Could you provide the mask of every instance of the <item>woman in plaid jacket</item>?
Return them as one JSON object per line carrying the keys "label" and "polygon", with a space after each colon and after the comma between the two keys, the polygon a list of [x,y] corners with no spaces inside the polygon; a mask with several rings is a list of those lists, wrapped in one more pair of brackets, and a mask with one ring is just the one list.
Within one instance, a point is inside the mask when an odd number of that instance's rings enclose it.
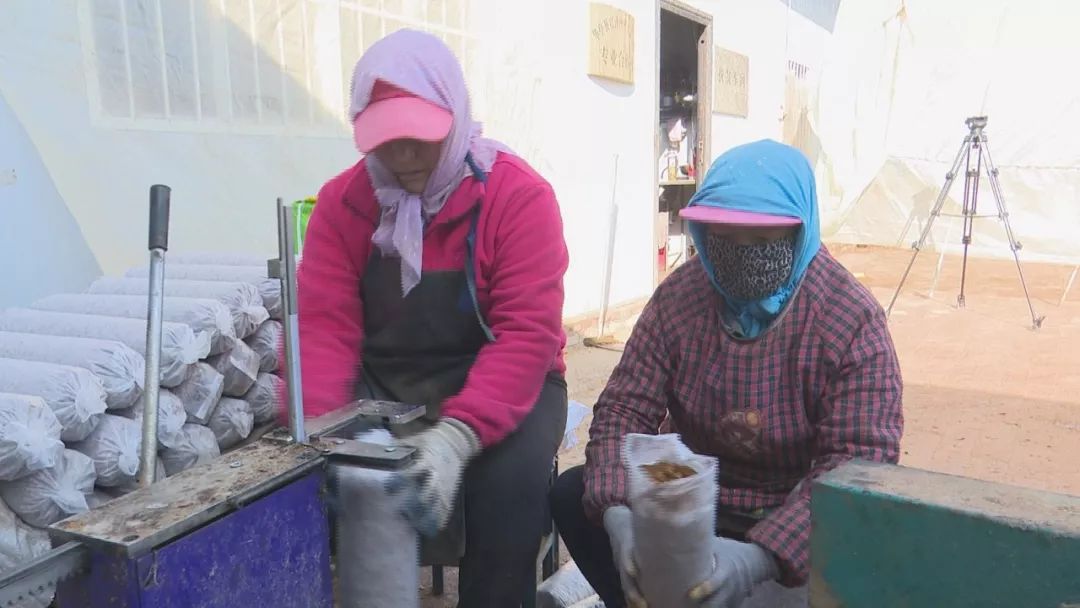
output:
{"label": "woman in plaid jacket", "polygon": [[595,407],[585,465],[562,474],[551,496],[553,512],[567,546],[579,566],[609,608],[638,603],[632,554],[649,548],[633,546],[626,503],[627,478],[620,457],[621,440],[627,433],[657,433],[666,417],[694,452],[718,457],[720,471],[713,576],[689,592],[696,605],[712,607],[739,606],[761,584],[774,580],[790,588],[804,585],[807,579],[811,479],[851,458],[896,463],[903,424],[901,405],[902,381],[897,358],[880,304],[821,246],[814,175],[805,157],[792,147],[766,140],[734,148],[717,159],[681,217],[688,220],[701,263],[685,264],[659,287],[644,311],[607,386]]}

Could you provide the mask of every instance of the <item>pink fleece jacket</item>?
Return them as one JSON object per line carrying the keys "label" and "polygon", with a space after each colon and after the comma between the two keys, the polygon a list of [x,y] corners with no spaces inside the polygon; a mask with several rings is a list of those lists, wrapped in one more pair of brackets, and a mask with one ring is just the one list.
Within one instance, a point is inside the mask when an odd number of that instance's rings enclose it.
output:
{"label": "pink fleece jacket", "polygon": [[[566,338],[562,327],[563,277],[569,262],[559,207],[551,186],[520,158],[501,152],[489,173],[477,230],[475,266],[480,307],[497,340],[483,346],[461,392],[442,403],[442,414],[462,421],[475,431],[484,447],[497,443],[516,428],[538,399],[546,374],[565,371],[563,354]],[[381,215],[363,160],[323,185],[306,233],[302,261],[298,273],[298,299],[305,416],[318,416],[350,402],[362,361],[364,331],[360,282],[374,248],[371,240]],[[471,177],[465,179],[424,231],[423,270],[455,270],[463,267],[471,215],[485,187]]]}

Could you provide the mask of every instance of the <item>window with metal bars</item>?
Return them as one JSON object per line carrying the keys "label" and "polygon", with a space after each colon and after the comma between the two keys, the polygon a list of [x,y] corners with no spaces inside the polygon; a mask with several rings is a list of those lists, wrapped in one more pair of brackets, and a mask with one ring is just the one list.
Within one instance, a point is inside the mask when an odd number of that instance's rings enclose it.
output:
{"label": "window with metal bars", "polygon": [[470,44],[468,0],[80,0],[80,17],[91,111],[100,123],[128,128],[254,132],[295,132],[299,134],[340,134],[345,119],[352,68],[363,51],[384,35],[405,27],[427,31],[440,36],[465,63]]}

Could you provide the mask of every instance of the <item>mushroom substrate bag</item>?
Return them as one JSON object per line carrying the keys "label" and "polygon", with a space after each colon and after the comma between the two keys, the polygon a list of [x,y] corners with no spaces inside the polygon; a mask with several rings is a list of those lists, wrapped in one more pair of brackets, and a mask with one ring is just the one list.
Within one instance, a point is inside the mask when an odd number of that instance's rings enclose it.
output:
{"label": "mushroom substrate bag", "polygon": [[[272,318],[280,319],[282,314],[281,285],[279,279],[268,278],[268,269],[264,266],[195,265],[169,264],[165,267],[165,279],[174,279],[248,283],[256,286],[262,299],[263,305]],[[124,276],[131,278],[143,278],[149,276],[149,267],[144,266],[129,270]]]}
{"label": "mushroom substrate bag", "polygon": [[[147,330],[147,320],[12,308],[0,314],[0,331],[5,331],[89,338],[120,341],[145,357]],[[209,354],[210,344],[209,336],[204,333],[196,334],[186,325],[164,321],[162,325],[161,346],[161,386],[172,387],[183,381],[189,366]]]}
{"label": "mushroom substrate bag", "polygon": [[0,332],[0,357],[66,365],[85,368],[99,378],[106,392],[106,403],[109,409],[121,409],[132,406],[140,397],[145,377],[145,360],[142,355],[119,341],[28,333]]}
{"label": "mushroom substrate bag", "polygon": [[93,493],[96,475],[93,461],[81,453],[69,449],[64,451],[55,466],[35,472],[18,480],[0,483],[0,497],[24,522],[37,527],[44,528],[62,519],[89,510],[86,497]]}
{"label": "mushroom substrate bag", "polygon": [[255,424],[262,424],[272,421],[278,414],[278,401],[284,388],[284,381],[276,375],[268,373],[259,373],[254,386],[244,395],[243,399],[251,404],[254,414]]}
{"label": "mushroom substrate bag", "polygon": [[283,332],[283,325],[280,321],[268,320],[261,325],[252,335],[244,340],[260,357],[260,372],[277,372],[280,366],[279,357],[279,350],[282,344]]}
{"label": "mushroom substrate bag", "polygon": [[205,426],[190,423],[184,425],[176,445],[160,450],[159,457],[169,477],[180,472],[198,465],[207,463],[220,456],[220,450],[214,432]]}
{"label": "mushroom substrate bag", "polygon": [[[224,352],[237,338],[231,312],[226,305],[216,299],[167,297],[163,300],[162,321],[179,323],[189,326],[196,334],[204,332],[210,337],[210,355]],[[30,305],[31,309],[55,312],[77,313],[104,316],[140,319],[147,319],[148,300],[146,296],[115,294],[58,294],[38,300]]]}
{"label": "mushroom substrate bag", "polygon": [[140,464],[141,424],[132,419],[106,414],[101,419],[94,431],[83,441],[71,444],[71,448],[89,457],[93,460],[97,478],[97,485],[104,487],[117,486],[132,482],[136,477]]}
{"label": "mushroom substrate bag", "polygon": [[651,608],[691,608],[688,592],[695,586],[708,578],[713,568],[712,548],[715,529],[717,487],[717,462],[715,458],[694,454],[675,434],[659,435],[628,434],[623,440],[623,459],[628,475],[628,502],[631,510],[634,542],[639,584],[645,600]]}
{"label": "mushroom substrate bag", "polygon": [[[175,297],[207,299],[214,299],[224,304],[231,313],[235,333],[238,338],[245,338],[255,331],[258,326],[269,318],[269,314],[263,305],[262,298],[256,286],[249,283],[167,279],[163,282],[166,300]],[[114,294],[146,296],[149,292],[148,278],[105,277],[97,280],[88,287],[87,293],[96,294]]]}
{"label": "mushroom substrate bag", "polygon": [[231,448],[245,439],[249,436],[254,425],[254,417],[251,405],[245,401],[226,397],[221,399],[206,425],[213,431],[220,449],[225,450]]}
{"label": "mushroom substrate bag", "polygon": [[223,395],[231,397],[242,397],[253,385],[256,381],[260,366],[260,356],[250,347],[242,341],[237,341],[227,351],[209,358],[206,362],[224,376]]}
{"label": "mushroom substrate bag", "polygon": [[[175,394],[168,390],[160,389],[158,398],[157,437],[159,448],[172,446],[179,440],[182,428],[187,421],[187,412],[182,401]],[[141,429],[145,402],[145,395],[135,406],[121,411],[121,415],[136,421]]]}
{"label": "mushroom substrate bag", "polygon": [[63,453],[64,445],[60,439],[62,430],[56,416],[41,397],[6,393],[0,393],[0,481],[12,481],[37,471],[54,466]]}
{"label": "mushroom substrate bag", "polygon": [[0,358],[0,392],[28,395],[41,397],[54,413],[62,428],[61,437],[63,441],[80,441],[90,434],[106,409],[106,394],[101,381],[86,369],[64,365]]}
{"label": "mushroom substrate bag", "polygon": [[192,367],[189,377],[182,383],[174,389],[175,395],[180,398],[188,415],[188,421],[205,425],[222,395],[224,386],[224,376],[218,372],[207,363],[199,363]]}

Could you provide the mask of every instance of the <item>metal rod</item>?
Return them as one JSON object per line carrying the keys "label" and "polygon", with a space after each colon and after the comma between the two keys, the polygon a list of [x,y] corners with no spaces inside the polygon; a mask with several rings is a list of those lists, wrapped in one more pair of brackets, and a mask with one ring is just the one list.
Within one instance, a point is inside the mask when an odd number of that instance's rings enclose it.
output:
{"label": "metal rod", "polygon": [[293,210],[278,197],[277,201],[280,275],[283,305],[284,339],[286,365],[287,395],[287,406],[290,433],[294,441],[303,442],[307,440],[304,430],[301,369],[299,341],[298,307],[296,285],[296,260],[295,255],[296,227],[292,219]]}
{"label": "metal rod", "polygon": [[164,273],[165,253],[168,247],[168,226],[171,189],[167,186],[155,185],[150,188],[148,245],[150,257],[145,366],[143,421],[139,479],[139,487],[148,487],[156,481],[158,437],[157,433],[162,325],[162,314],[164,295]]}
{"label": "metal rod", "polygon": [[[992,193],[1012,251],[1021,284],[1032,320],[1032,329],[1040,329],[1046,317],[1038,314],[1033,304],[1019,256],[1019,252],[1023,245],[1016,239],[1010,223],[1003,192],[999,180],[999,171],[992,158],[988,143],[981,148],[985,154]],[[984,134],[983,143],[987,141]]]}
{"label": "metal rod", "polygon": [[613,181],[606,260],[602,290],[602,295],[597,338],[603,336],[606,329],[612,274],[618,215],[617,194],[618,166],[620,156],[616,155],[614,161]]}
{"label": "metal rod", "polygon": [[930,214],[918,240],[913,245],[913,253],[890,302],[886,310],[886,316],[889,317],[920,252],[931,232],[934,221],[941,213],[943,205],[955,179],[958,170],[969,149],[970,135],[965,138],[958,151],[950,170],[946,175],[946,180],[934,204],[931,209]]}
{"label": "metal rod", "polygon": [[966,307],[966,290],[967,268],[969,256],[969,249],[972,243],[974,221],[977,211],[977,202],[982,159],[979,135],[972,140],[971,148],[975,156],[975,168],[972,170],[972,160],[970,152],[967,158],[967,162],[962,209],[963,223],[962,243],[963,247],[960,290],[957,300],[958,307],[962,308]]}
{"label": "metal rod", "polygon": [[1077,276],[1078,272],[1080,272],[1080,266],[1075,266],[1071,273],[1069,278],[1066,284],[1058,304],[1060,307],[1065,303]]}

